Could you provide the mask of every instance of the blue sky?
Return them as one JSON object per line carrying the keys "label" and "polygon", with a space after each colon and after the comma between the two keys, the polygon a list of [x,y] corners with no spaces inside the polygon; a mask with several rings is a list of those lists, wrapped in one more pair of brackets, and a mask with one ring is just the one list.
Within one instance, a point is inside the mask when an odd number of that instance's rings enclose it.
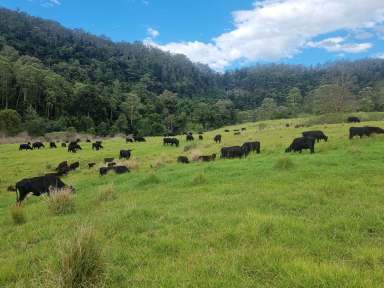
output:
{"label": "blue sky", "polygon": [[144,41],[148,44],[170,52],[186,54],[192,61],[204,63],[218,71],[260,63],[274,62],[313,65],[339,59],[356,59],[370,57],[384,58],[384,0],[266,0],[262,1],[248,0],[113,0],[106,1],[76,0],[0,0],[0,6],[24,11],[32,15],[54,20],[69,28],[80,28],[97,35],[105,35],[115,41]]}

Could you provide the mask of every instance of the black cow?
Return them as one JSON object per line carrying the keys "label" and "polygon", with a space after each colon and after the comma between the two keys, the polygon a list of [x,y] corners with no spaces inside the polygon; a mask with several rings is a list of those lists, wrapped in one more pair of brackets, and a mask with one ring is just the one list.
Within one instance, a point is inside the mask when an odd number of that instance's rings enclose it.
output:
{"label": "black cow", "polygon": [[194,139],[193,135],[189,134],[186,136],[186,141],[194,141]]}
{"label": "black cow", "polygon": [[179,156],[177,159],[177,161],[178,163],[187,164],[189,163],[189,159],[185,156]]}
{"label": "black cow", "polygon": [[235,132],[234,135],[237,135],[235,136],[240,135],[241,135],[241,132]]}
{"label": "black cow", "polygon": [[211,154],[213,155],[207,155],[199,156],[198,159],[200,161],[207,162],[214,161],[216,158],[216,154]]}
{"label": "black cow", "polygon": [[33,148],[32,148],[30,143],[26,143],[28,144],[20,144],[19,149],[19,151],[24,150],[33,150]]}
{"label": "black cow", "polygon": [[221,143],[222,138],[223,137],[219,134],[215,136],[214,139],[215,143]]}
{"label": "black cow", "polygon": [[126,143],[133,143],[134,141],[134,139],[130,137],[127,137],[126,139]]}
{"label": "black cow", "polygon": [[67,144],[63,142],[62,144],[61,142],[61,147],[64,148],[68,147],[67,146]]}
{"label": "black cow", "polygon": [[41,148],[45,148],[45,145],[41,142],[34,142],[32,145],[33,149],[37,149],[40,150]]}
{"label": "black cow", "polygon": [[251,152],[256,152],[258,155],[260,152],[261,145],[260,142],[256,141],[253,142],[245,142],[242,146],[243,152],[244,150],[245,155],[247,155]]}
{"label": "black cow", "polygon": [[76,153],[78,150],[82,150],[81,146],[76,142],[70,142],[68,146],[68,152]]}
{"label": "black cow", "polygon": [[69,165],[69,169],[72,171],[74,171],[78,168],[79,168],[80,165],[79,162],[75,162]]}
{"label": "black cow", "polygon": [[231,131],[227,129],[225,129],[224,132],[228,132],[227,133]]}
{"label": "black cow", "polygon": [[137,142],[146,142],[146,139],[143,137],[138,136],[134,136],[134,141]]}
{"label": "black cow", "polygon": [[114,158],[104,158],[104,163],[109,163],[114,161]]}
{"label": "black cow", "polygon": [[347,118],[347,122],[350,123],[359,123],[361,122],[360,118],[353,116],[351,116]]}
{"label": "black cow", "polygon": [[123,159],[129,160],[131,156],[131,151],[133,150],[120,150],[119,157],[119,159],[125,158]]}
{"label": "black cow", "polygon": [[106,175],[109,171],[110,170],[113,168],[109,167],[100,167],[99,172],[100,176]]}
{"label": "black cow", "polygon": [[50,148],[52,149],[56,149],[57,147],[55,142],[50,142]]}
{"label": "black cow", "polygon": [[327,142],[328,138],[323,132],[319,130],[314,130],[316,131],[307,131],[302,133],[303,136],[306,137],[310,137],[316,139],[317,143],[318,142],[321,140],[325,140],[323,141]]}
{"label": "black cow", "polygon": [[129,167],[123,166],[115,166],[111,168],[113,169],[113,171],[117,174],[122,174],[130,172],[128,168]]}
{"label": "black cow", "polygon": [[176,138],[163,138],[163,145],[169,145],[173,146],[174,144],[177,148],[179,145],[179,140]]}
{"label": "black cow", "polygon": [[244,127],[240,129],[242,130],[240,131],[244,131],[248,130]]}
{"label": "black cow", "polygon": [[351,139],[356,136],[358,136],[361,138],[364,136],[370,137],[372,133],[373,134],[382,134],[384,133],[384,129],[378,127],[374,127],[366,126],[364,127],[351,127],[349,130],[349,139]]}
{"label": "black cow", "polygon": [[91,143],[91,140],[90,139],[86,139],[87,144],[88,143]]}
{"label": "black cow", "polygon": [[303,151],[301,150],[309,149],[311,153],[311,154],[316,152],[314,150],[315,141],[317,141],[313,138],[309,137],[301,137],[293,140],[292,144],[285,150],[286,153],[291,152],[297,152],[301,153]]}
{"label": "black cow", "polygon": [[[36,196],[39,196],[44,193],[50,193],[50,189],[54,188],[55,189],[59,189],[67,187],[65,183],[61,181],[61,179],[56,176],[52,175],[48,175],[46,176],[42,176],[31,178],[22,179],[22,180],[16,183],[17,204],[20,205],[21,203],[29,193],[31,193]],[[73,187],[70,187],[71,190],[74,191]]]}
{"label": "black cow", "polygon": [[97,142],[93,143],[92,144],[92,150],[94,150],[99,151],[99,150],[104,148],[101,143]]}
{"label": "black cow", "polygon": [[111,162],[107,164],[107,167],[112,167],[116,166],[116,162]]}
{"label": "black cow", "polygon": [[199,135],[199,140],[203,140],[203,135]]}
{"label": "black cow", "polygon": [[58,176],[63,176],[67,174],[70,170],[70,166],[69,168],[68,163],[67,161],[64,161],[60,163],[59,164],[55,169],[55,172],[56,170]]}
{"label": "black cow", "polygon": [[245,156],[246,156],[242,147],[238,146],[233,146],[231,147],[223,147],[221,150],[221,158],[231,159],[236,158],[241,158]]}
{"label": "black cow", "polygon": [[88,165],[89,169],[93,168],[96,164],[97,163],[91,162],[93,163],[88,163]]}

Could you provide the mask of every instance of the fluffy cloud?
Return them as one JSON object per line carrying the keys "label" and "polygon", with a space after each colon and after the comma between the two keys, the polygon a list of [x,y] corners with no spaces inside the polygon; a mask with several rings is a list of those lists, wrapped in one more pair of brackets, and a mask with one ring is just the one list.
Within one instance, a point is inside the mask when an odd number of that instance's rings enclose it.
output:
{"label": "fluffy cloud", "polygon": [[61,5],[61,1],[59,0],[41,0],[40,3],[40,5],[47,8]]}
{"label": "fluffy cloud", "polygon": [[155,29],[150,27],[148,28],[147,29],[147,33],[148,37],[153,38],[151,39],[158,37],[160,35],[159,31],[158,31]]}
{"label": "fluffy cloud", "polygon": [[334,38],[329,38],[316,42],[311,41],[306,44],[310,47],[317,48],[323,48],[330,52],[336,52],[355,53],[359,53],[364,52],[371,48],[373,44],[369,43],[345,43],[346,39],[342,37],[332,37]]}
{"label": "fluffy cloud", "polygon": [[332,32],[343,30],[352,31],[359,29],[371,30],[384,21],[384,4],[383,0],[294,0],[266,0],[256,2],[251,10],[236,11],[232,13],[234,21],[234,29],[215,38],[210,43],[194,42],[169,43],[164,45],[152,44],[163,50],[187,55],[192,61],[204,63],[217,70],[221,70],[235,61],[241,61],[275,60],[292,57],[308,46],[308,42],[313,46],[323,47],[332,52],[341,52],[356,53],[364,51],[370,47],[369,43],[354,44],[341,41],[322,43],[311,42],[314,37]]}

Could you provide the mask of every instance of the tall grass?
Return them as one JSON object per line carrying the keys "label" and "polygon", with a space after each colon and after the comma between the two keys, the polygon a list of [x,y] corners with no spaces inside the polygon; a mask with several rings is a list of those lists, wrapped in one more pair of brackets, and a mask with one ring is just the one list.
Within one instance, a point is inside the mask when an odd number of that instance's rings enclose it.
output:
{"label": "tall grass", "polygon": [[24,224],[26,222],[26,218],[23,207],[21,206],[12,206],[10,210],[11,216],[12,219],[15,224],[18,225]]}
{"label": "tall grass", "polygon": [[62,189],[53,190],[50,192],[50,196],[46,198],[47,203],[49,211],[54,215],[63,215],[73,213],[75,212],[75,205],[73,193],[70,189],[66,188]]}

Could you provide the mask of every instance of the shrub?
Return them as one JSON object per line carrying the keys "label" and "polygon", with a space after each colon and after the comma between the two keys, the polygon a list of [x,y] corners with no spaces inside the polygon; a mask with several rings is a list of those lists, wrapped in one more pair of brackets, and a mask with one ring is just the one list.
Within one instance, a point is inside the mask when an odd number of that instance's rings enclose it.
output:
{"label": "shrub", "polygon": [[20,132],[22,127],[21,120],[21,118],[17,111],[10,109],[7,109],[0,111],[0,131],[2,131],[11,136],[13,136]]}
{"label": "shrub", "polygon": [[59,189],[50,191],[50,196],[47,198],[48,208],[52,214],[57,215],[63,215],[73,213],[75,210],[75,204],[74,200],[73,193],[70,188],[65,188],[63,189]]}
{"label": "shrub", "polygon": [[81,226],[75,235],[73,240],[67,243],[61,253],[61,259],[54,276],[52,280],[53,287],[69,288],[104,287],[105,269],[105,264],[102,258],[102,253],[99,245],[96,239],[94,230],[90,227]]}
{"label": "shrub", "polygon": [[292,168],[293,168],[294,164],[292,160],[290,158],[286,157],[282,157],[278,159],[275,165],[275,168],[281,170],[288,170]]}
{"label": "shrub", "polygon": [[13,206],[11,209],[11,216],[13,221],[16,225],[20,225],[26,222],[26,219],[23,208],[20,206]]}

